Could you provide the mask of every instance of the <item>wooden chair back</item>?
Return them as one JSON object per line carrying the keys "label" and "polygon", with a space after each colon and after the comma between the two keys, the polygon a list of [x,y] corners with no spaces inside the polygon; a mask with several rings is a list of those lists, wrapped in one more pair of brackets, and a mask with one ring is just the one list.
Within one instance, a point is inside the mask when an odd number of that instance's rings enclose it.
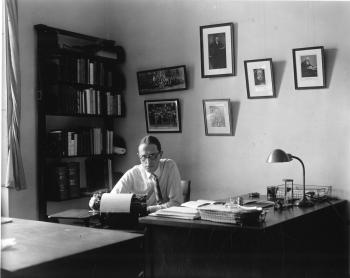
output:
{"label": "wooden chair back", "polygon": [[190,200],[191,183],[191,181],[189,180],[181,180],[181,185],[183,196],[183,202],[186,202]]}

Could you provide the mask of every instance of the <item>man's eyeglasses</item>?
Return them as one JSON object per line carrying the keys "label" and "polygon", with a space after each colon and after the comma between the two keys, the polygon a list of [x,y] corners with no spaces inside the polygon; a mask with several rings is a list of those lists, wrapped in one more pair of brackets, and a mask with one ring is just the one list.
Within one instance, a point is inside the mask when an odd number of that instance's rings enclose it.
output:
{"label": "man's eyeglasses", "polygon": [[139,155],[139,159],[143,162],[147,160],[147,159],[151,160],[155,160],[157,159],[159,154],[161,153],[159,151],[158,153],[154,153],[146,155]]}

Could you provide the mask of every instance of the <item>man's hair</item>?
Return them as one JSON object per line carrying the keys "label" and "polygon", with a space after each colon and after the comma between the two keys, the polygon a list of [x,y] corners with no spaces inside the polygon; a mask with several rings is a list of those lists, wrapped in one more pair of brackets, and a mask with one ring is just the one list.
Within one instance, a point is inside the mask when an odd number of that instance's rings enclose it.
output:
{"label": "man's hair", "polygon": [[139,147],[142,144],[153,144],[157,146],[158,151],[161,151],[161,144],[159,140],[154,136],[152,136],[148,135],[144,137],[140,140]]}

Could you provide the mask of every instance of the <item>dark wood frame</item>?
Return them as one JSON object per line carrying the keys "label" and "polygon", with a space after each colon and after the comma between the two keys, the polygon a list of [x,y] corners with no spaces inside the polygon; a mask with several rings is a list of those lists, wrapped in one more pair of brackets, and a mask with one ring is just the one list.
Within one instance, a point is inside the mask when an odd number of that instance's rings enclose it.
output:
{"label": "dark wood frame", "polygon": [[[292,50],[293,54],[294,79],[295,85],[295,89],[297,90],[310,89],[316,89],[325,88],[326,86],[325,62],[324,55],[324,47],[322,46],[318,46],[314,47],[298,48]],[[319,79],[318,81],[319,85],[302,86],[301,83],[300,85],[301,80],[299,80],[298,75],[299,72],[297,66],[297,56],[302,54],[299,52],[308,52],[311,50],[315,50],[315,53],[312,55],[321,55],[320,59],[321,60],[317,59],[317,72],[319,68],[319,63],[321,63],[321,67],[320,72],[322,75]],[[320,53],[317,52],[320,51]]]}
{"label": "dark wood frame", "polygon": [[[144,102],[145,116],[146,123],[147,133],[181,133],[181,122],[180,107],[180,103],[179,99],[161,99],[159,100],[145,100]],[[159,129],[155,127],[152,127],[149,122],[149,116],[148,105],[158,103],[158,102],[169,103],[175,103],[176,105],[176,110],[178,123],[176,128],[170,128],[172,127],[167,128],[163,128],[163,129],[159,127]]]}
{"label": "dark wood frame", "polygon": [[[205,99],[201,102],[203,102],[203,113],[204,117],[205,133],[208,136],[229,136],[233,135],[232,120],[232,112],[230,99]],[[228,105],[227,106],[228,112],[227,110],[228,115],[225,115],[225,119],[228,118],[229,124],[228,122],[229,131],[227,132],[221,132],[215,133],[211,132],[208,128],[208,124],[207,119],[208,115],[206,107],[206,104],[210,102],[221,102]]]}
{"label": "dark wood frame", "polygon": [[[265,59],[245,60],[244,63],[246,80],[247,96],[250,99],[272,98],[276,97],[274,81],[273,67],[272,58],[267,58]],[[251,93],[251,88],[256,85],[254,84],[254,80],[253,80],[248,77],[253,75],[249,74],[249,64],[261,64],[262,62],[266,62],[266,68],[268,67],[270,74],[267,79],[265,75],[265,81],[271,80],[270,81],[272,82],[268,85],[266,81],[266,86],[268,86],[265,91],[269,93],[270,94],[262,95],[254,95],[252,91]]]}
{"label": "dark wood frame", "polygon": [[[181,66],[177,66],[162,68],[147,70],[137,72],[137,76],[138,84],[139,95],[158,93],[165,92],[184,90],[187,90],[188,88],[187,80],[186,67],[185,65],[179,65]],[[147,75],[149,75],[153,80],[153,75],[158,72],[164,72],[173,70],[177,70],[176,69],[182,70],[183,78],[183,85],[179,87],[179,86],[174,85],[172,86],[168,86],[168,88],[158,89],[148,89],[144,87],[143,81],[142,79],[144,75],[147,79]],[[151,80],[147,80],[152,82],[154,82]]]}
{"label": "dark wood frame", "polygon": [[[234,27],[233,23],[222,23],[224,24],[220,24],[210,25],[200,26],[200,39],[201,61],[201,74],[202,78],[219,77],[227,76],[231,76],[235,75],[235,64],[234,41]],[[205,56],[208,56],[208,60],[209,60],[209,54],[210,53],[205,53],[204,41],[205,39],[203,33],[206,29],[218,28],[219,27],[229,27],[229,34],[231,37],[231,41],[229,42],[229,46],[226,45],[226,64],[229,60],[231,63],[231,68],[229,65],[225,68],[223,69],[228,69],[229,71],[230,72],[222,73],[211,73],[206,72],[206,64],[205,62],[206,60]],[[227,57],[228,53],[228,49],[230,49],[231,53],[231,57]],[[208,61],[207,60],[208,66],[209,68],[209,61]],[[210,69],[207,70],[208,71],[210,71]]]}

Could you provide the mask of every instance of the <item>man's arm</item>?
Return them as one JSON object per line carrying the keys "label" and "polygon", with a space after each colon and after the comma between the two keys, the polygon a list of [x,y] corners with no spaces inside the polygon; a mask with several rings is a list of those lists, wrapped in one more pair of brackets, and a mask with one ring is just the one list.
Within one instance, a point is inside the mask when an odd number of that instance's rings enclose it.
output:
{"label": "man's arm", "polygon": [[132,185],[133,181],[132,174],[130,170],[128,170],[119,180],[111,191],[110,193],[118,193],[116,194],[123,193],[133,193],[132,190]]}

